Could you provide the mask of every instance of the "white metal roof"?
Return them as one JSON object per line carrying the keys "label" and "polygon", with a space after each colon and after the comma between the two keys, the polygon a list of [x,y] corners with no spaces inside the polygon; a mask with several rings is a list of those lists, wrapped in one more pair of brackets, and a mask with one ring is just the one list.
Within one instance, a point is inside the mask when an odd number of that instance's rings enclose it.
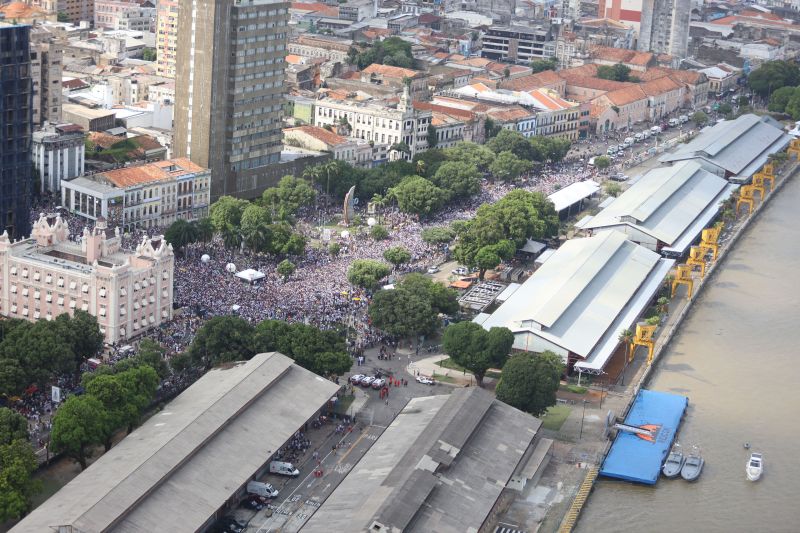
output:
{"label": "white metal roof", "polygon": [[766,162],[767,156],[784,148],[788,143],[790,138],[778,123],[768,117],[761,117],[751,114],[741,116],[734,120],[721,122],[702,130],[700,134],[687,144],[681,145],[673,152],[663,155],[658,161],[663,162],[672,162],[694,158],[702,158],[732,174],[740,175],[756,161]]}
{"label": "white metal roof", "polygon": [[253,282],[254,281],[259,280],[265,277],[265,273],[252,269],[248,268],[248,269],[236,273],[236,276],[240,278],[249,282]]}
{"label": "white metal roof", "polygon": [[[678,239],[685,235],[698,219],[711,219],[717,212],[720,204],[737,187],[703,169],[699,163],[691,160],[681,162],[669,167],[660,167],[650,171],[639,181],[624,192],[613,202],[585,224],[582,229],[594,229],[626,225],[636,228],[669,246],[675,246]],[[699,234],[701,227],[689,240]]]}
{"label": "white metal roof", "polygon": [[599,191],[600,187],[598,183],[592,180],[585,180],[585,181],[573,183],[549,195],[548,198],[554,205],[555,211],[558,212],[569,207],[594,194]]}
{"label": "white metal roof", "polygon": [[569,240],[560,248],[503,304],[482,325],[487,329],[496,326],[507,327],[516,333],[531,333],[582,357],[588,357],[621,313],[638,294],[643,284],[663,261],[658,254],[628,240],[623,233],[610,231],[597,236]]}

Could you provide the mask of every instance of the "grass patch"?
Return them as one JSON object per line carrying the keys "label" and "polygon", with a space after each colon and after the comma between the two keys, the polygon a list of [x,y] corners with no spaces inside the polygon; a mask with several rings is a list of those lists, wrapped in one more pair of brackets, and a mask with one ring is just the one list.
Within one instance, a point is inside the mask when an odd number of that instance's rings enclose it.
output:
{"label": "grass patch", "polygon": [[450,358],[445,358],[435,363],[441,367],[462,372],[469,372],[465,368],[459,365]]}
{"label": "grass patch", "polygon": [[456,381],[453,377],[440,374],[435,374],[432,377],[435,381],[449,383],[456,383]]}
{"label": "grass patch", "polygon": [[496,379],[500,379],[500,378],[502,374],[500,371],[487,371],[485,375],[485,377]]}
{"label": "grass patch", "polygon": [[546,429],[554,431],[559,431],[565,421],[568,417],[571,411],[571,408],[565,405],[556,405],[550,407],[542,418],[543,426]]}
{"label": "grass patch", "polygon": [[584,394],[589,390],[585,387],[576,385],[567,385],[566,388],[567,391],[577,394]]}

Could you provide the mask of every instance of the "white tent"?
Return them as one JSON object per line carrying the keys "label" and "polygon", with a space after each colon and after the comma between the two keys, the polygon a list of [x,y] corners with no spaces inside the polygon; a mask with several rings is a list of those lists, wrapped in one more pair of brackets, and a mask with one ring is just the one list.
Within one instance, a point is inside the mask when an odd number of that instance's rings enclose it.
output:
{"label": "white tent", "polygon": [[252,269],[248,269],[235,273],[237,277],[250,283],[252,283],[265,277],[265,274],[259,271]]}

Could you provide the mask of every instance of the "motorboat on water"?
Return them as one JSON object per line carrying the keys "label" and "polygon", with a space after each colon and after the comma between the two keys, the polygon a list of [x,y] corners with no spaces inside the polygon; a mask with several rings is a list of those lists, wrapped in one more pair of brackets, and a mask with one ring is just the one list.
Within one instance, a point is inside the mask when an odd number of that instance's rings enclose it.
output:
{"label": "motorboat on water", "polygon": [[688,481],[696,481],[700,475],[704,465],[704,460],[701,455],[699,447],[693,446],[692,451],[687,456],[680,472],[682,478]]}
{"label": "motorboat on water", "polygon": [[674,478],[680,475],[683,466],[685,462],[685,457],[679,444],[675,443],[662,467],[662,472],[665,477],[670,478]]}
{"label": "motorboat on water", "polygon": [[759,480],[763,472],[763,457],[761,453],[755,453],[754,451],[751,455],[746,467],[746,473],[747,479],[751,481],[755,481]]}

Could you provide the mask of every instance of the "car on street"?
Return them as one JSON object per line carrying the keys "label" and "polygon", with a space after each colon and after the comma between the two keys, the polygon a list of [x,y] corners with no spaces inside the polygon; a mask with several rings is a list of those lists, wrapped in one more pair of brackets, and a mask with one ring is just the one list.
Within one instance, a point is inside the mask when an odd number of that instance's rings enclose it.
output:
{"label": "car on street", "polygon": [[416,381],[422,384],[430,385],[434,385],[436,381],[429,377],[421,375],[420,375],[416,377]]}
{"label": "car on street", "polygon": [[437,266],[431,266],[427,269],[427,273],[430,274],[435,274],[441,271],[440,270]]}
{"label": "car on street", "polygon": [[468,274],[469,272],[467,268],[465,267],[459,267],[455,269],[450,272],[455,275],[464,276]]}
{"label": "car on street", "polygon": [[363,387],[369,387],[374,382],[376,378],[372,376],[366,376],[360,381],[360,385]]}
{"label": "car on street", "polygon": [[611,146],[607,148],[606,154],[610,156],[615,154],[617,151],[616,146]]}
{"label": "car on street", "polygon": [[377,378],[372,382],[371,387],[374,389],[378,390],[385,386],[387,381],[383,378]]}
{"label": "car on street", "polygon": [[609,178],[615,181],[627,181],[630,177],[626,175],[621,172],[618,172]]}
{"label": "car on street", "polygon": [[643,141],[644,139],[645,138],[643,133],[641,132],[634,134],[634,139],[636,143]]}
{"label": "car on street", "polygon": [[358,384],[365,376],[366,375],[360,374],[355,374],[350,377],[349,380],[351,384]]}
{"label": "car on street", "polygon": [[656,135],[662,132],[662,130],[660,126],[652,126],[650,130],[651,134]]}

